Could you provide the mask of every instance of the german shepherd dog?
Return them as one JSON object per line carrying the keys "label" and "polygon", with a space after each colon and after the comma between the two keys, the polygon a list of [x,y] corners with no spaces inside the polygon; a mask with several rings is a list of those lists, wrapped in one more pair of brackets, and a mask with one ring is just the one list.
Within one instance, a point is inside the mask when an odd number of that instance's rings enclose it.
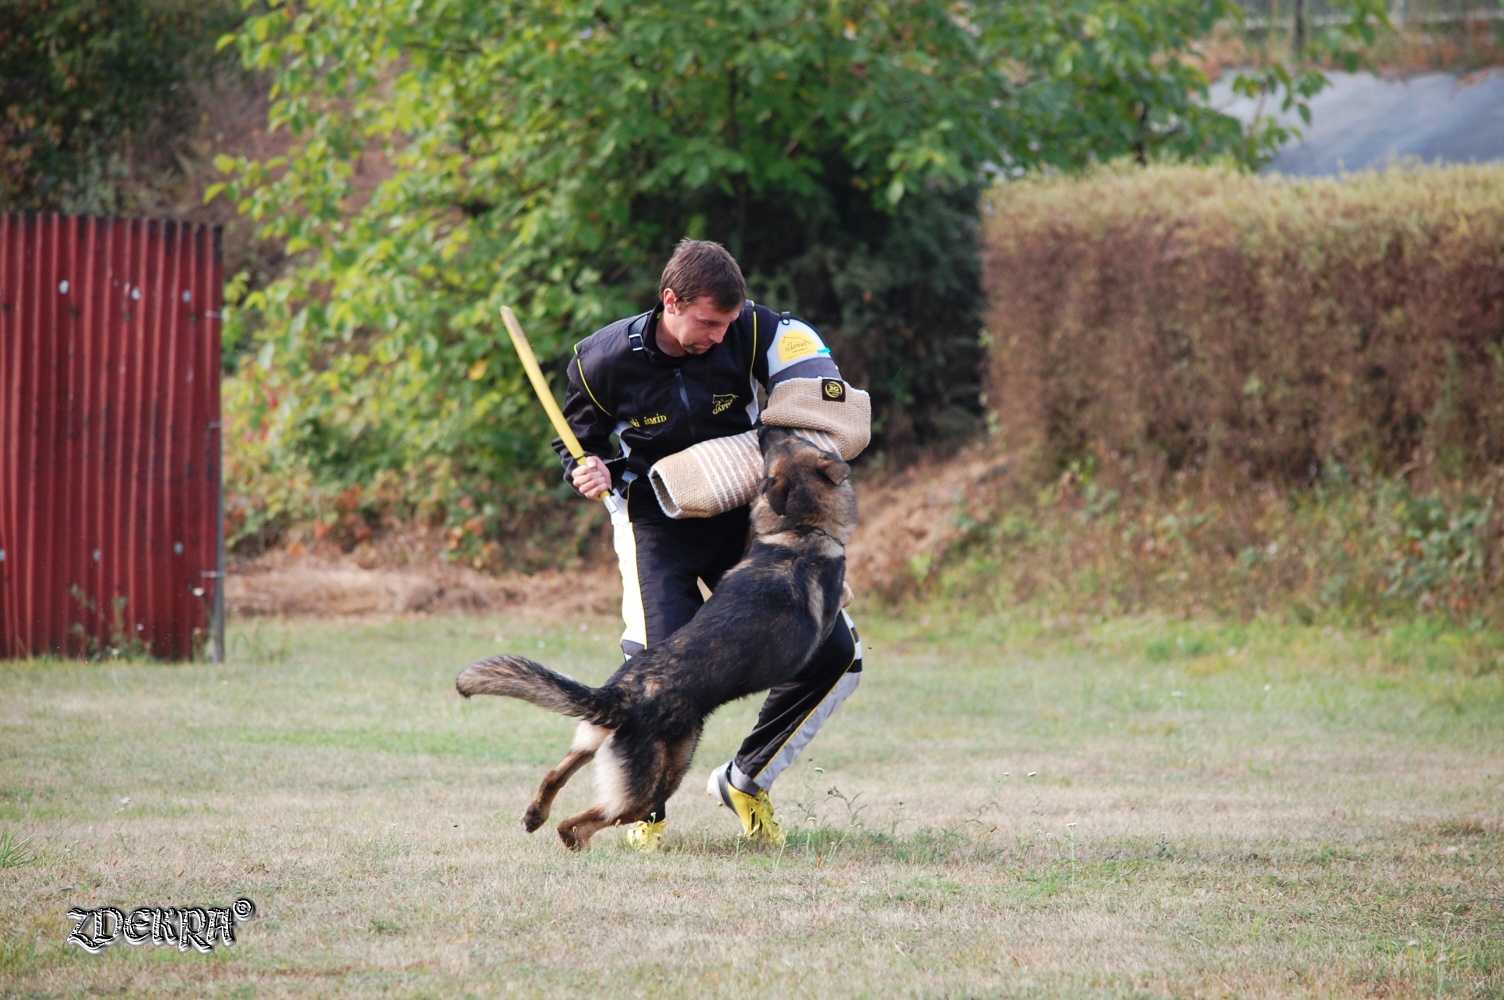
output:
{"label": "german shepherd dog", "polygon": [[521,656],[499,655],[469,666],[456,677],[460,695],[490,694],[514,697],[581,720],[568,755],[547,773],[521,820],[524,831],[534,832],[547,820],[554,796],[579,769],[596,757],[597,804],[560,822],[557,833],[568,848],[579,851],[603,827],[664,818],[666,803],[684,779],[708,716],[724,704],[795,678],[836,624],[844,595],[845,545],[857,523],[856,499],[847,463],[784,428],[765,428],[761,434],[765,471],[751,510],[752,539],[744,558],[726,574],[692,620],[666,640],[629,659],[599,689],[587,686]]}

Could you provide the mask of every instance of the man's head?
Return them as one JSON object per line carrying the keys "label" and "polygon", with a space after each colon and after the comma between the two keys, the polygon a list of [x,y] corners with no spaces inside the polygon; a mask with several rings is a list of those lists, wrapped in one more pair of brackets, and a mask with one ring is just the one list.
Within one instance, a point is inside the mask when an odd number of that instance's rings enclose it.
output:
{"label": "man's head", "polygon": [[680,242],[661,275],[660,290],[663,312],[658,325],[658,347],[671,356],[705,353],[723,339],[729,326],[739,315],[746,298],[745,280],[734,258],[719,243],[686,239]]}

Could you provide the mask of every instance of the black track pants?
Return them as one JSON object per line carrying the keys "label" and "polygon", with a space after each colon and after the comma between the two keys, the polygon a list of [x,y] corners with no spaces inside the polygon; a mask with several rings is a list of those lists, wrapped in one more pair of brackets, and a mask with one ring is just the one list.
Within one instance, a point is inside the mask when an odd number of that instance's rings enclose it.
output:
{"label": "black track pants", "polygon": [[[742,558],[748,531],[747,507],[714,517],[670,522],[631,522],[622,517],[614,524],[615,544],[623,580],[623,615],[626,625],[621,646],[628,657],[662,641],[689,621],[703,602],[698,581],[713,589],[723,575]],[[796,678],[772,689],[762,706],[757,723],[735,756],[732,782],[749,793],[768,788],[785,771],[841,702],[856,688],[862,672],[861,643],[851,619],[843,612],[832,633]]]}
{"label": "black track pants", "polygon": [[829,637],[795,679],[770,689],[753,730],[744,740],[733,761],[732,782],[743,791],[753,794],[760,789],[767,789],[790,766],[838,706],[853,692],[860,681],[862,668],[861,644],[851,618],[843,611]]}

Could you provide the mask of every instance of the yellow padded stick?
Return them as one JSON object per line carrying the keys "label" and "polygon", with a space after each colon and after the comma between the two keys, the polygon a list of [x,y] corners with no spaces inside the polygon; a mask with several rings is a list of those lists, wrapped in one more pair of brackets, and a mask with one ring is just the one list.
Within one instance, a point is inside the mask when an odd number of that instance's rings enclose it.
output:
{"label": "yellow padded stick", "polygon": [[[565,419],[542,372],[534,353],[513,311],[508,306],[501,306],[501,313],[512,342],[538,398],[545,410],[553,427],[572,457],[578,461],[582,460],[585,454],[580,443]],[[606,490],[594,498],[606,501],[607,507],[614,510],[615,502],[610,490]]]}

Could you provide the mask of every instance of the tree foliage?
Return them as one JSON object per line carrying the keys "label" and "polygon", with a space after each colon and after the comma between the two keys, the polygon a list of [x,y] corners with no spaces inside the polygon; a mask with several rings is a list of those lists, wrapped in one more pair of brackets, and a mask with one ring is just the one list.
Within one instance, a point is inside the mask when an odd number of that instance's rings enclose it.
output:
{"label": "tree foliage", "polygon": [[217,0],[0,0],[0,208],[104,213],[121,209],[116,190],[125,145],[153,134],[160,136],[180,125],[188,103],[186,89],[198,55],[210,51],[210,42],[240,19],[234,5]]}
{"label": "tree foliage", "polygon": [[677,0],[303,0],[254,15],[233,39],[248,65],[275,75],[272,123],[297,139],[288,156],[264,163],[226,161],[228,194],[295,258],[286,278],[246,295],[228,333],[247,358],[236,390],[271,454],[302,457],[347,482],[393,469],[481,488],[537,482],[549,434],[499,330],[499,306],[516,307],[542,356],[554,356],[610,318],[646,307],[671,245],[685,233],[723,241],[742,262],[755,296],[804,315],[832,337],[842,367],[875,390],[880,439],[893,447],[933,440],[976,420],[981,310],[976,195],[990,177],[1042,168],[1072,169],[1129,155],[1144,161],[1254,155],[1236,121],[1204,105],[1207,81],[1194,64],[1194,42],[1238,9],[1228,0],[1031,0],[982,4],[949,0]]}

